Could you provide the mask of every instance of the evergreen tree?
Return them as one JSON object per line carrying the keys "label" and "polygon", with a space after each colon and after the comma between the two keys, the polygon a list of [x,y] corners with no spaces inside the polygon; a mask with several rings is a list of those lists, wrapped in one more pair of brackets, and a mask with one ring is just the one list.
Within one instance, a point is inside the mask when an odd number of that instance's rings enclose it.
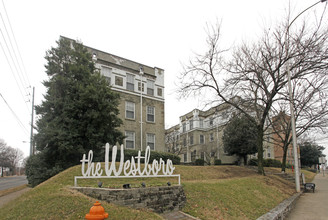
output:
{"label": "evergreen tree", "polygon": [[224,150],[230,155],[234,155],[235,154],[244,159],[245,166],[247,163],[247,154],[253,154],[257,152],[257,128],[254,122],[251,122],[248,117],[243,115],[241,116],[237,116],[233,117],[227,125],[224,130],[223,139]]}
{"label": "evergreen tree", "polygon": [[311,166],[319,164],[319,159],[320,157],[324,157],[323,150],[326,148],[324,147],[312,142],[305,142],[300,145],[300,155],[301,165],[311,167]]}
{"label": "evergreen tree", "polygon": [[57,171],[62,170],[79,163],[83,154],[93,149],[94,154],[94,160],[99,160],[103,151],[102,147],[107,143],[114,144],[123,140],[123,134],[116,129],[123,123],[118,117],[119,111],[117,107],[119,103],[119,95],[111,90],[105,78],[96,69],[91,57],[87,50],[82,44],[61,37],[56,48],[52,48],[47,52],[45,57],[47,61],[46,70],[49,80],[44,82],[47,92],[41,105],[35,107],[36,112],[39,117],[36,123],[38,133],[34,137],[36,148],[42,155],[42,160],[45,160],[48,169],[53,169]]}

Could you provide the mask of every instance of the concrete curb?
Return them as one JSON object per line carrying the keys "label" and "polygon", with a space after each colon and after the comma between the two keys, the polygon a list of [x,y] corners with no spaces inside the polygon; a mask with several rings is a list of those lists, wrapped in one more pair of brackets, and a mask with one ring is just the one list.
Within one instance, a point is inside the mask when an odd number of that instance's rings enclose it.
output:
{"label": "concrete curb", "polygon": [[277,220],[284,219],[289,213],[294,206],[297,200],[300,196],[303,193],[301,192],[295,194],[294,195],[280,203],[280,204],[273,209],[271,210],[267,213],[258,218],[257,220]]}

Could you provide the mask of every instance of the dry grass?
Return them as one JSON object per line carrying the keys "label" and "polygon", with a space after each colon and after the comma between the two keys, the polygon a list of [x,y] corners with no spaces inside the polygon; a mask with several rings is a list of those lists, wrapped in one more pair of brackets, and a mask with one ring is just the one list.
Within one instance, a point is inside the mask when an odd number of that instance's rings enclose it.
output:
{"label": "dry grass", "polygon": [[0,193],[0,197],[3,196],[7,195],[14,192],[19,191],[27,187],[27,185],[24,185],[20,186],[4,190],[1,190]]}
{"label": "dry grass", "polygon": [[[187,204],[183,210],[189,214],[197,217],[201,219],[255,219],[273,208],[285,199],[295,193],[294,184],[274,175],[261,176],[254,170],[236,166],[187,166],[177,165],[175,172],[181,174],[181,181],[187,197]],[[27,192],[15,201],[5,205],[0,211],[1,219],[83,219],[86,213],[88,213],[95,200],[75,191],[70,189],[74,182],[74,176],[81,176],[81,166],[75,166],[59,174]],[[109,213],[109,219],[161,219],[160,215],[144,210],[136,210],[107,203],[108,202],[101,202],[107,213]],[[129,182],[135,187],[140,187],[141,181],[145,181],[147,186],[161,185],[165,185],[168,180],[176,184],[177,179],[150,179],[129,179]],[[104,187],[121,187],[127,180],[109,180],[102,179],[104,182]],[[79,181],[79,185],[97,186],[97,179],[91,180]],[[279,169],[268,168],[267,172],[280,172]],[[312,174],[309,172],[305,174],[311,178]]]}

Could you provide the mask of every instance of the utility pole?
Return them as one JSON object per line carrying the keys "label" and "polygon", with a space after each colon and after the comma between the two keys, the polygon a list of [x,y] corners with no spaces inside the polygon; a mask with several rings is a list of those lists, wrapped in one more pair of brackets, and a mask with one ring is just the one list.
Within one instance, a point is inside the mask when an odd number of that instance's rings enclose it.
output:
{"label": "utility pole", "polygon": [[288,52],[289,48],[289,32],[290,26],[294,23],[297,18],[305,12],[318,4],[322,2],[326,2],[328,0],[320,0],[312,5],[305,9],[294,18],[288,25],[285,37],[285,41],[287,44],[286,56],[288,59],[286,63],[288,80],[288,85],[290,101],[291,122],[292,132],[293,151],[294,159],[295,173],[295,177],[296,191],[300,193],[300,174],[298,160],[297,142],[296,129],[294,112],[293,97],[291,81],[290,64],[289,65],[290,59],[287,57],[289,56]]}
{"label": "utility pole", "polygon": [[142,97],[143,91],[143,76],[144,72],[143,71],[143,67],[141,66],[139,67],[140,81],[140,149],[142,152],[143,148],[143,124],[142,113],[143,107],[142,109],[143,101],[143,95]]}
{"label": "utility pole", "polygon": [[34,119],[34,99],[35,87],[33,87],[32,100],[32,106],[31,121],[31,126],[30,141],[30,156],[34,155],[35,152],[34,151],[33,136],[33,125],[34,121],[33,123]]}

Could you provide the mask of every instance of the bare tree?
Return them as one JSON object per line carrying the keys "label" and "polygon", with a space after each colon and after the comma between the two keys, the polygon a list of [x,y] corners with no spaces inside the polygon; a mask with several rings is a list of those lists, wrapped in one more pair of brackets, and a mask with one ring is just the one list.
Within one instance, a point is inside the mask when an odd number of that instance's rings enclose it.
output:
{"label": "bare tree", "polygon": [[9,163],[7,155],[8,155],[7,148],[8,147],[6,143],[3,139],[0,139],[0,162],[1,172],[1,176],[3,176],[3,172],[5,167],[9,167]]}
{"label": "bare tree", "polygon": [[21,150],[17,148],[13,148],[7,145],[5,141],[1,139],[0,140],[0,160],[1,174],[3,177],[3,168],[9,168],[14,175],[16,171],[16,169],[22,161],[24,158],[24,154]]}
{"label": "bare tree", "polygon": [[[257,125],[258,165],[258,172],[264,175],[263,162],[263,136],[267,128],[268,122],[272,108],[277,101],[286,98],[287,82],[286,61],[290,61],[290,70],[292,74],[291,78],[293,82],[300,81],[311,78],[316,74],[322,75],[326,72],[328,59],[327,43],[328,31],[319,25],[314,29],[309,28],[305,23],[296,30],[288,30],[289,26],[288,18],[273,29],[265,30],[262,37],[254,43],[250,44],[244,42],[230,53],[219,48],[220,32],[220,24],[213,28],[207,39],[208,51],[203,55],[196,55],[195,59],[191,60],[180,77],[180,96],[186,97],[192,94],[197,95],[210,92],[216,95],[208,102],[219,101],[228,103],[243,113],[251,120],[252,116],[256,119],[251,121]],[[233,97],[240,97],[237,102]],[[287,29],[289,34],[288,38],[286,37]]]}
{"label": "bare tree", "polygon": [[[294,107],[295,118],[297,122],[296,127],[296,135],[299,137],[306,133],[312,132],[323,133],[326,131],[328,124],[328,78],[325,74],[312,74],[312,76],[305,78],[295,79],[293,87]],[[277,143],[283,150],[282,171],[285,171],[286,163],[287,150],[292,141],[291,128],[291,123],[289,113],[289,106],[288,108],[289,101],[287,92],[281,96],[281,100],[278,100],[276,105],[273,105],[272,114],[277,116],[269,119],[272,126],[273,137],[270,133],[273,142]]]}

